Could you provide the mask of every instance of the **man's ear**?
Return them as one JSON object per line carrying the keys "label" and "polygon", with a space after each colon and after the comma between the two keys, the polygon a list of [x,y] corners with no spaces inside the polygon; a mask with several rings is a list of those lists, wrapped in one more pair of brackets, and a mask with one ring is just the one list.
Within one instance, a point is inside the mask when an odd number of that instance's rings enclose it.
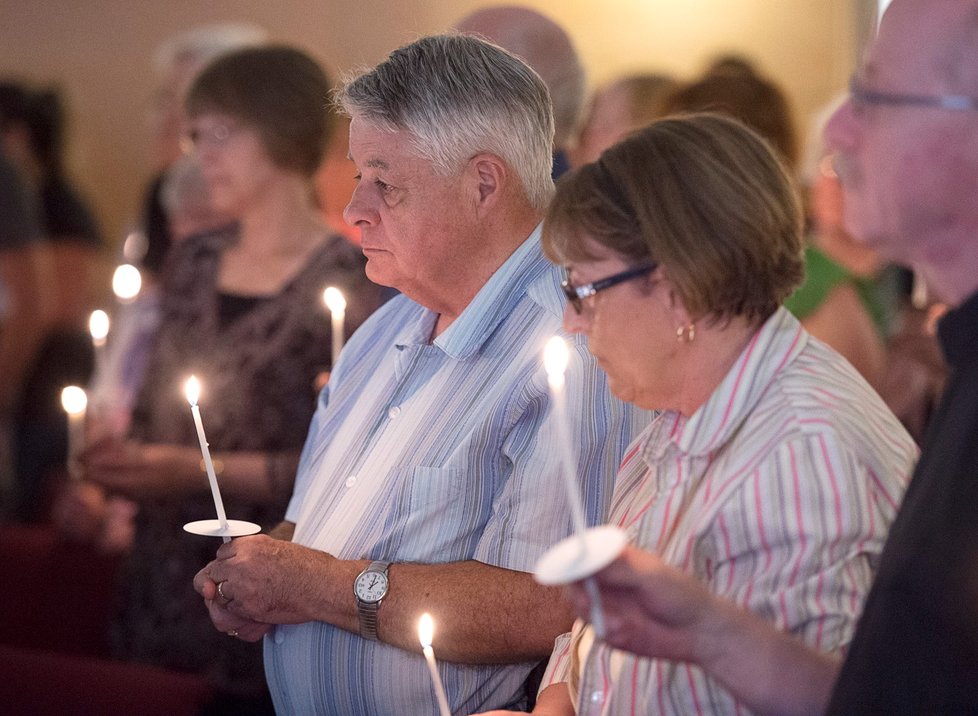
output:
{"label": "man's ear", "polygon": [[489,153],[480,153],[470,160],[469,166],[474,182],[476,197],[477,212],[481,214],[493,208],[501,198],[505,187],[510,178],[508,167],[497,155]]}

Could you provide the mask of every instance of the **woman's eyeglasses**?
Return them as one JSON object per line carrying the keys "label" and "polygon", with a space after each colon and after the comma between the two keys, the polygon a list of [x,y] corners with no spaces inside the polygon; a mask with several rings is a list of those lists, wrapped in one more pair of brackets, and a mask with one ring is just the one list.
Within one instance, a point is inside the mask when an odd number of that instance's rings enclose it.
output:
{"label": "woman's eyeglasses", "polygon": [[613,286],[640,276],[646,275],[654,271],[657,266],[656,262],[649,262],[581,286],[573,286],[566,277],[560,284],[569,302],[577,314],[581,314],[583,309],[583,300]]}

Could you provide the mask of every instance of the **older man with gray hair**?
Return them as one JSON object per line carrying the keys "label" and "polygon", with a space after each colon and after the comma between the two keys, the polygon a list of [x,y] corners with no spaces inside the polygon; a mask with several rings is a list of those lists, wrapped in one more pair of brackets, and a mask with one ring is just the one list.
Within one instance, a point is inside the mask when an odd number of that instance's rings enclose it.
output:
{"label": "older man with gray hair", "polygon": [[[361,228],[369,278],[403,293],[380,309],[349,341],[319,401],[286,519],[273,536],[244,537],[225,545],[194,580],[218,629],[249,641],[265,636],[266,673],[280,713],[415,714],[435,712],[435,699],[418,641],[417,620],[426,611],[434,615],[440,670],[453,713],[525,705],[525,677],[572,620],[556,592],[537,585],[529,573],[542,551],[569,532],[570,520],[560,476],[560,426],[540,359],[545,340],[560,331],[563,302],[559,274],[545,260],[539,247],[540,219],[554,189],[550,176],[553,121],[546,88],[531,68],[495,45],[468,36],[427,37],[394,52],[384,63],[347,83],[337,100],[351,117],[350,152],[360,182],[346,210],[347,221]],[[609,496],[610,478],[627,444],[649,417],[615,400],[582,341],[574,340],[566,388],[574,455],[589,521],[601,520]]]}

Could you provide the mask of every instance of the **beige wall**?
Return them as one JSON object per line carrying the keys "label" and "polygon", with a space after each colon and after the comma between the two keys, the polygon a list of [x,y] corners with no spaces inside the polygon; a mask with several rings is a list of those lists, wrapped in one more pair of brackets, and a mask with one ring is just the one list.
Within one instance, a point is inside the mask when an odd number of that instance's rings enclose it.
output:
{"label": "beige wall", "polygon": [[[481,0],[287,0],[272,3],[267,0],[1,0],[0,5],[0,75],[59,84],[65,91],[73,121],[70,163],[74,177],[93,201],[109,239],[117,243],[135,212],[142,185],[149,174],[147,114],[152,86],[150,55],[161,39],[197,24],[233,20],[249,21],[267,28],[274,39],[293,42],[323,60],[334,73],[377,61],[393,48],[422,34],[438,31],[469,10],[489,3]],[[622,71],[660,69],[686,76],[698,71],[717,52],[735,51],[747,53],[788,90],[800,122],[843,88],[854,61],[867,0],[536,0],[526,3],[544,10],[568,27],[581,52],[593,82],[601,82]]]}

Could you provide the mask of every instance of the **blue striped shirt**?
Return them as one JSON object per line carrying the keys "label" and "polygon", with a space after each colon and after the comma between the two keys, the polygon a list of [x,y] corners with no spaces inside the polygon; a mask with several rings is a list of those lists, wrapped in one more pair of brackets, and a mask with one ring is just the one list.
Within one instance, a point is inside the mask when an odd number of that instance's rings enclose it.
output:
{"label": "blue striped shirt", "polygon": [[[294,541],[346,559],[380,559],[396,562],[439,563],[474,560],[513,570],[531,571],[540,554],[572,530],[560,471],[558,432],[541,357],[546,340],[560,332],[563,303],[558,271],[541,256],[538,228],[489,279],[462,314],[433,343],[430,339],[437,315],[402,296],[387,303],[353,336],[342,355],[313,419],[287,518],[296,523]],[[265,642],[266,674],[280,714],[421,714],[438,712],[423,657],[319,622],[277,627]],[[588,519],[593,525],[604,520],[616,468],[628,444],[652,417],[613,398],[582,338],[575,337],[566,379],[567,401]],[[521,704],[522,684],[533,665],[463,665],[441,662],[439,668],[453,712],[466,713]]]}

